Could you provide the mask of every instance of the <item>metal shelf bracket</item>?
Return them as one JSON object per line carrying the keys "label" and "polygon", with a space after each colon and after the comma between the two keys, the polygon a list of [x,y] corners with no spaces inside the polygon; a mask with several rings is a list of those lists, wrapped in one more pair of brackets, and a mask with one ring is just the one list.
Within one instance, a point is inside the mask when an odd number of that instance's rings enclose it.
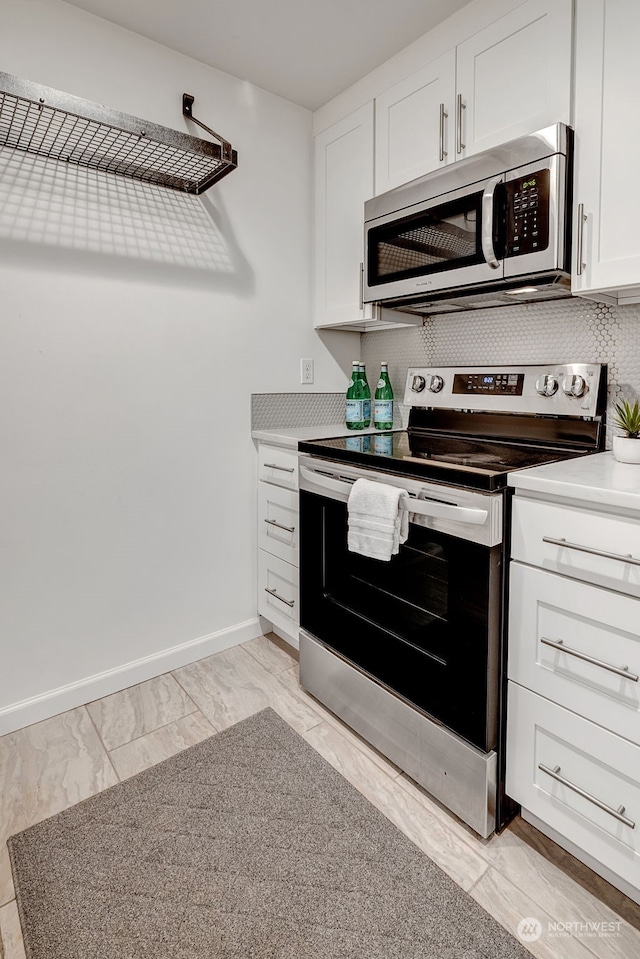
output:
{"label": "metal shelf bracket", "polygon": [[222,152],[222,159],[237,166],[237,155],[235,162],[233,158],[234,152],[230,143],[219,134],[194,116],[192,110],[195,98],[191,94],[183,93],[183,115],[208,133],[220,143]]}

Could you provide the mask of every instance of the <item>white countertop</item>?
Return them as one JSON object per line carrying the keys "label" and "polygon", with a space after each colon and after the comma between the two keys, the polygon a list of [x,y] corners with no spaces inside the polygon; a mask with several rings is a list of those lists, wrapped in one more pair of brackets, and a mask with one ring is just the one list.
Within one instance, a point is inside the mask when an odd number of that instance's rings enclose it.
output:
{"label": "white countertop", "polygon": [[640,511],[640,465],[619,463],[609,451],[515,471],[509,474],[508,483],[518,490],[529,491],[596,504]]}
{"label": "white countertop", "polygon": [[252,439],[271,444],[296,449],[300,440],[314,440],[346,436],[375,434],[380,432],[372,427],[366,430],[354,431],[347,429],[344,423],[319,426],[292,428],[286,428],[263,430],[252,430]]}

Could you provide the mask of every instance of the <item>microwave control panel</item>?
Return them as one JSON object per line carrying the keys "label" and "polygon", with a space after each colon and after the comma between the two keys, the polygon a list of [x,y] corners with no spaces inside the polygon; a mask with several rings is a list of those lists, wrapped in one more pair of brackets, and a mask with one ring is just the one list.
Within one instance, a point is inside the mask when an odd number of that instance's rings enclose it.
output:
{"label": "microwave control panel", "polygon": [[549,212],[550,178],[549,169],[543,169],[506,183],[505,187],[507,200],[506,205],[507,220],[506,227],[506,245],[505,256],[510,257],[533,253],[547,248],[549,244]]}

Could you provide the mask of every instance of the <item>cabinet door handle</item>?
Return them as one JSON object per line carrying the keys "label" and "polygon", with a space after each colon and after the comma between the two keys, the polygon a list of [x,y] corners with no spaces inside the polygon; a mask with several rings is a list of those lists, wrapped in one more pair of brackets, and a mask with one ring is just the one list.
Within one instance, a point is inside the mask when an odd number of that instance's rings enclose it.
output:
{"label": "cabinet door handle", "polygon": [[293,473],[296,469],[292,467],[284,467],[274,463],[263,463],[263,467],[267,468],[279,470],[285,472]]}
{"label": "cabinet door handle", "polygon": [[280,529],[293,534],[295,531],[295,527],[291,527],[283,525],[272,519],[265,518],[264,522]]}
{"label": "cabinet door handle", "polygon": [[291,600],[291,601],[286,599],[279,595],[275,589],[265,588],[265,591],[283,603],[292,608],[295,604],[295,601]]}
{"label": "cabinet door handle", "polygon": [[543,536],[543,542],[578,551],[629,564],[631,565],[640,566],[640,559],[636,558],[631,554],[623,555],[609,552],[569,542],[562,538],[558,539],[550,537]]}
{"label": "cabinet door handle", "polygon": [[617,820],[626,825],[631,829],[635,829],[635,822],[623,815],[625,808],[622,804],[616,809],[614,809],[590,794],[564,777],[560,775],[561,767],[557,765],[552,769],[539,762],[538,769],[609,814]]}
{"label": "cabinet door handle", "polygon": [[441,102],[439,113],[439,161],[442,162],[448,154],[444,147],[445,147],[445,121],[448,117],[448,114],[445,109],[445,104]]}
{"label": "cabinet door handle", "polygon": [[587,218],[584,213],[584,203],[579,203],[577,210],[577,226],[578,230],[577,241],[577,254],[576,275],[581,276],[586,265],[583,261],[584,235],[584,225]]}
{"label": "cabinet door handle", "polygon": [[364,309],[364,264],[362,261],[360,264],[359,293],[359,308],[362,312]]}
{"label": "cabinet door handle", "polygon": [[466,145],[463,141],[462,136],[462,120],[463,112],[466,108],[466,104],[463,103],[462,94],[457,94],[456,125],[456,150],[457,154],[461,154]]}
{"label": "cabinet door handle", "polygon": [[565,645],[562,639],[555,641],[545,637],[541,637],[539,641],[543,644],[574,657],[589,663],[595,665],[633,682],[639,682],[639,676],[630,672],[628,666],[617,667],[588,655]]}

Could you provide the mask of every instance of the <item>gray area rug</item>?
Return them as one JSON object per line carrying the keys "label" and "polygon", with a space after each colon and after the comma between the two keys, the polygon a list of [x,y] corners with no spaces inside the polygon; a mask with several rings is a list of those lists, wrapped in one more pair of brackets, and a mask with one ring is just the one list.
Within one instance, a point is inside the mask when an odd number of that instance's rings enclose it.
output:
{"label": "gray area rug", "polygon": [[9,846],[28,959],[287,959],[529,959],[531,955],[269,708],[176,756],[9,839]]}

